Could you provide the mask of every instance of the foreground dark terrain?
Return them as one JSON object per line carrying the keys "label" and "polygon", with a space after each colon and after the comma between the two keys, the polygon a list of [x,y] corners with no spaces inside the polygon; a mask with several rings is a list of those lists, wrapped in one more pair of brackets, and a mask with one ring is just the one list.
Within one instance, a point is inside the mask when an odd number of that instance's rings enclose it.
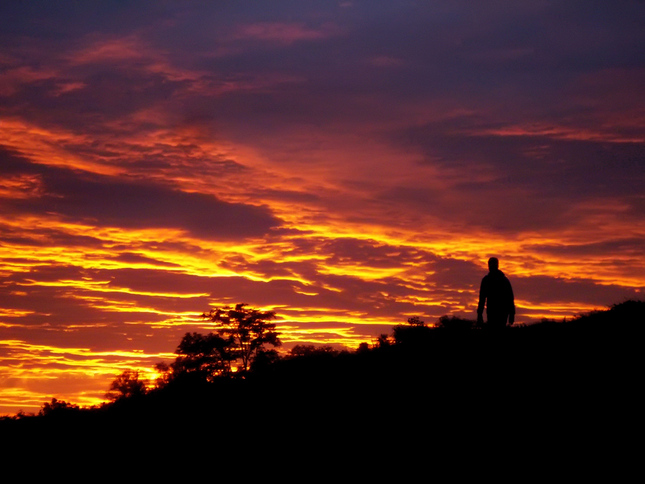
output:
{"label": "foreground dark terrain", "polygon": [[2,419],[0,430],[5,442],[67,442],[82,448],[114,441],[122,451],[157,447],[208,449],[221,457],[249,447],[258,453],[295,451],[306,455],[315,448],[344,454],[370,448],[373,455],[390,455],[393,449],[409,454],[438,448],[453,455],[497,448],[504,458],[548,448],[556,456],[586,449],[605,454],[625,442],[637,432],[636,417],[640,413],[642,377],[642,327],[645,320],[645,301],[628,301],[606,310],[587,314],[565,322],[545,322],[529,326],[508,328],[498,333],[472,328],[468,321],[448,320],[439,328],[409,325],[395,328],[395,338],[374,347],[350,352],[313,351],[309,355],[281,359],[250,373],[246,379],[222,378],[209,383],[199,379],[183,378],[139,396],[121,399],[97,409],[57,408],[42,415]]}

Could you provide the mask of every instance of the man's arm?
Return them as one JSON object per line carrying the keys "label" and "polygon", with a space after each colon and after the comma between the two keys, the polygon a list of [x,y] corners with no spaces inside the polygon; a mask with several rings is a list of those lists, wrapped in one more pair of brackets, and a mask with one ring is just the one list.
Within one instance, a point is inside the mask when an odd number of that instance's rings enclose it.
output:
{"label": "man's arm", "polygon": [[510,283],[507,278],[508,285],[509,301],[509,324],[513,325],[514,321],[515,315],[516,310],[514,302],[514,295],[511,283]]}
{"label": "man's arm", "polygon": [[477,312],[477,320],[478,324],[483,323],[483,313],[486,299],[487,295],[486,284],[486,278],[484,277],[481,282],[480,286],[479,297]]}

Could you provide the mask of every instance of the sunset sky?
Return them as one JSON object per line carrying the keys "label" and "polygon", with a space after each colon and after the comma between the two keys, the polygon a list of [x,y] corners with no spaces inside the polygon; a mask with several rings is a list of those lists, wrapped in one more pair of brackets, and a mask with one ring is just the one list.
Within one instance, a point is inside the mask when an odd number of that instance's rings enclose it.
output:
{"label": "sunset sky", "polygon": [[475,318],[478,288],[489,256],[497,256],[515,291],[518,323],[565,317],[643,296],[645,283],[645,1],[529,0],[182,1],[94,2],[17,1],[0,3],[0,413],[35,412],[53,397],[84,406],[102,402],[110,382],[125,369],[139,369],[148,377],[158,361],[170,361],[183,333],[213,330],[198,316],[209,308],[238,303],[275,311],[285,350],[299,343],[354,348],[416,315],[430,324],[443,314]]}

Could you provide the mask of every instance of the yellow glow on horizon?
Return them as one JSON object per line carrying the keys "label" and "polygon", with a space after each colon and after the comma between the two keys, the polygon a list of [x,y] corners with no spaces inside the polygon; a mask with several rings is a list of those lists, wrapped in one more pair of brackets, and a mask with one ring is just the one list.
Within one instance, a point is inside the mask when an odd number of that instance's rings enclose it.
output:
{"label": "yellow glow on horizon", "polygon": [[[376,325],[389,326],[393,326],[394,324],[391,318],[376,318],[365,315],[340,315],[336,316],[327,314],[321,315],[314,315],[308,310],[307,313],[290,318],[286,316],[276,321],[280,324],[280,328],[284,324],[295,324],[297,323],[301,325],[316,324],[311,331],[316,332],[323,331],[324,326],[319,326],[320,324],[333,323],[341,323],[348,326]],[[297,331],[306,331],[302,329]]]}
{"label": "yellow glow on horizon", "polygon": [[[90,357],[117,356],[137,359],[146,358],[167,358],[173,355],[168,353],[146,354],[143,350],[127,351],[120,350],[108,351],[93,351],[88,348],[67,347],[63,348],[54,346],[34,344],[19,340],[0,340],[0,345],[4,346],[11,349],[23,350],[35,354],[70,355],[75,356]],[[91,363],[96,363],[93,359]]]}
{"label": "yellow glow on horizon", "polygon": [[[0,365],[1,396],[0,401],[0,414],[3,408],[14,414],[19,408],[37,411],[44,402],[48,402],[54,397],[83,406],[97,405],[106,402],[105,394],[111,381],[122,372],[126,370],[137,370],[146,378],[152,379],[156,374],[150,363],[165,360],[175,359],[175,353],[146,353],[142,350],[126,351],[122,350],[104,351],[93,351],[87,348],[69,347],[63,348],[50,345],[38,345],[19,340],[0,340],[0,347],[8,353],[4,356],[5,366]],[[64,382],[71,386],[66,395],[51,389]]]}
{"label": "yellow glow on horizon", "polygon": [[[549,311],[559,313],[567,312],[571,314],[574,312],[586,312],[600,309],[599,305],[562,302],[545,304],[535,304],[523,299],[516,299],[516,306],[520,307],[525,310],[538,311]],[[543,317],[541,314],[537,317]]]}

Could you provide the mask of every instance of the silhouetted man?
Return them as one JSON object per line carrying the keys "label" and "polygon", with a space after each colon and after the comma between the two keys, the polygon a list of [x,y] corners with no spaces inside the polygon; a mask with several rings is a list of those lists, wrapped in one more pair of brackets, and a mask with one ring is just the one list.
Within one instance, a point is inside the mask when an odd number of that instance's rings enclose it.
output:
{"label": "silhouetted man", "polygon": [[478,308],[477,311],[479,324],[483,323],[483,314],[484,306],[486,306],[487,320],[487,326],[492,329],[496,329],[505,327],[507,323],[513,324],[515,313],[514,297],[512,287],[510,282],[499,268],[499,263],[497,258],[491,257],[488,262],[489,272],[482,280],[480,288]]}

